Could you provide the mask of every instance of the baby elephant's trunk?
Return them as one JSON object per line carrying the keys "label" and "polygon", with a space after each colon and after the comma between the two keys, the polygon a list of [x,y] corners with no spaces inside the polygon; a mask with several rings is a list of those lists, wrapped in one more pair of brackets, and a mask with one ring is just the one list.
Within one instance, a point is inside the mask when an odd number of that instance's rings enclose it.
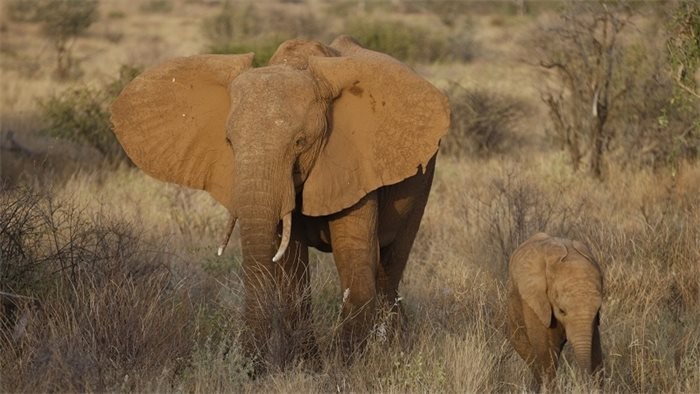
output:
{"label": "baby elephant's trunk", "polygon": [[592,361],[592,340],[595,321],[593,317],[584,316],[572,322],[573,323],[567,329],[567,337],[573,346],[576,359],[579,366],[581,368],[591,375],[594,371],[594,367]]}

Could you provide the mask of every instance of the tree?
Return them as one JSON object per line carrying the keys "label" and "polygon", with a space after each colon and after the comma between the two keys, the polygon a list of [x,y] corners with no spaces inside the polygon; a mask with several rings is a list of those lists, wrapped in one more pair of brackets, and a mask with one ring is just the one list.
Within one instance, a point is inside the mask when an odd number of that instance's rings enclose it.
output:
{"label": "tree", "polygon": [[613,131],[606,126],[611,109],[619,97],[626,92],[629,79],[624,77],[619,67],[622,52],[619,37],[632,15],[630,8],[621,3],[607,4],[603,2],[575,2],[571,1],[560,14],[560,22],[557,26],[545,29],[537,44],[540,57],[539,65],[552,73],[556,82],[542,93],[542,98],[548,108],[554,127],[554,134],[567,149],[575,171],[587,155],[589,171],[594,177],[601,178],[603,171],[603,159],[613,137]]}
{"label": "tree", "polygon": [[76,38],[83,34],[97,18],[97,0],[49,0],[38,3],[37,20],[42,24],[42,32],[46,38],[52,42],[57,54],[56,74],[59,79],[67,79],[74,65],[71,54],[71,50]]}
{"label": "tree", "polygon": [[697,75],[700,64],[700,3],[693,0],[685,0],[680,2],[671,20],[669,28],[669,35],[667,43],[667,50],[670,62],[672,66],[676,70],[672,70],[677,86],[695,99],[700,99],[700,94],[698,91],[699,84]]}

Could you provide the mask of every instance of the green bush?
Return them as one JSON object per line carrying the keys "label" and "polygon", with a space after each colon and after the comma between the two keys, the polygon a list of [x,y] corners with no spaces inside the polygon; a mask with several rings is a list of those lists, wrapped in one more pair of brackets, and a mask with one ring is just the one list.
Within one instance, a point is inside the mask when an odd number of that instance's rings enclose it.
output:
{"label": "green bush", "polygon": [[470,60],[472,54],[472,46],[469,36],[468,31],[464,30],[449,33],[439,30],[431,30],[418,26],[409,25],[402,22],[379,19],[354,18],[350,20],[346,26],[347,33],[353,36],[367,48],[388,54],[403,61],[410,62],[460,61]]}
{"label": "green bush", "polygon": [[45,134],[72,141],[89,145],[96,149],[106,157],[112,159],[122,159],[126,157],[111,128],[109,106],[126,84],[130,81],[140,72],[139,68],[131,66],[122,66],[119,77],[101,89],[86,87],[73,87],[59,94],[51,95],[39,101],[43,119],[46,125],[42,130]]}
{"label": "green bush", "polygon": [[76,78],[80,76],[80,71],[74,61],[71,51],[74,41],[86,31],[98,19],[98,5],[97,0],[11,0],[5,4],[5,9],[11,20],[23,22],[35,22],[41,24],[41,33],[51,44],[56,52],[56,76],[60,79]]}
{"label": "green bush", "polygon": [[170,0],[149,0],[149,1],[141,5],[140,10],[146,13],[168,13],[173,10],[173,6]]}
{"label": "green bush", "polygon": [[86,143],[97,149],[101,153],[106,156],[114,156],[118,151],[118,144],[114,139],[109,120],[110,113],[106,108],[104,97],[100,91],[85,87],[80,87],[67,90],[58,95],[52,95],[40,101],[40,106],[44,117],[48,123],[44,130],[46,134],[80,143]]}
{"label": "green bush", "polygon": [[676,165],[679,161],[696,159],[700,153],[700,109],[690,96],[684,90],[677,87],[668,71],[669,66],[668,61],[664,56],[658,56],[660,49],[648,43],[631,46],[623,58],[622,67],[631,82],[626,85],[627,93],[619,98],[617,105],[612,109],[610,122],[618,137],[613,146],[617,148],[614,157],[626,165],[660,167]]}
{"label": "green bush", "polygon": [[20,22],[36,22],[38,18],[38,1],[16,0],[6,0],[4,3],[4,10],[11,21]]}
{"label": "green bush", "polygon": [[308,13],[288,13],[273,9],[269,10],[263,16],[253,4],[237,6],[227,0],[223,5],[219,13],[210,18],[205,19],[203,26],[204,34],[209,42],[207,52],[222,54],[255,52],[254,66],[264,66],[282,41],[287,39],[300,37],[315,38],[322,30],[318,20]]}
{"label": "green bush", "polygon": [[245,41],[237,42],[233,41],[218,45],[213,45],[209,47],[209,52],[216,54],[239,54],[251,52],[255,54],[253,65],[257,67],[266,65],[278,47],[284,40],[283,38],[273,37],[265,38],[250,39]]}
{"label": "green bush", "polygon": [[97,8],[98,4],[96,0],[58,0],[54,1],[43,2],[38,12],[38,19],[42,26],[42,31],[47,40],[53,44],[57,55],[56,76],[61,79],[79,76],[79,71],[73,59],[71,51],[74,41],[86,31],[98,17]]}

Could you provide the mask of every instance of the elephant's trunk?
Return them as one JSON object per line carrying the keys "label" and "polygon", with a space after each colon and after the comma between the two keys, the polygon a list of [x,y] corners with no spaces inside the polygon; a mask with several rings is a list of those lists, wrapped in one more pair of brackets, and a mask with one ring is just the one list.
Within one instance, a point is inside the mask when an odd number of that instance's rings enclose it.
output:
{"label": "elephant's trunk", "polygon": [[594,320],[592,316],[585,316],[574,319],[571,324],[567,327],[567,338],[571,343],[574,349],[575,357],[579,366],[589,374],[593,373],[592,357],[591,349],[594,325]]}
{"label": "elephant's trunk", "polygon": [[[279,285],[276,281],[276,273],[279,269],[273,259],[277,255],[281,258],[289,241],[291,229],[291,212],[294,208],[294,189],[291,173],[287,176],[279,169],[241,163],[237,168],[243,169],[236,173],[237,179],[234,194],[240,231],[246,299],[244,310],[244,318],[250,334],[243,340],[247,353],[263,356],[271,353],[277,353],[275,349],[284,347],[267,342],[281,335],[276,334],[281,328],[277,316],[283,300],[278,292]],[[284,215],[285,228],[282,245],[278,248],[278,228],[280,220]]]}

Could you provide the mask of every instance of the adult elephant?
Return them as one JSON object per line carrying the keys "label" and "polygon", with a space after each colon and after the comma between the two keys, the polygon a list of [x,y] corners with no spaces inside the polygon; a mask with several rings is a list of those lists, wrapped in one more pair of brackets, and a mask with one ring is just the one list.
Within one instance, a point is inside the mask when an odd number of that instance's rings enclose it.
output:
{"label": "adult elephant", "polygon": [[367,336],[378,299],[395,305],[397,290],[429,195],[439,143],[449,127],[449,108],[446,96],[403,64],[389,56],[363,48],[348,36],[340,36],[329,46],[306,40],[292,40],[282,43],[266,67],[252,68],[253,54],[229,55],[203,55],[173,59],[144,72],[128,85],[111,107],[115,134],[133,162],[150,175],[166,181],[205,190],[230,211],[231,220],[224,247],[237,218],[240,228],[246,298],[243,316],[250,331],[243,343],[248,351],[268,361],[283,363],[299,352],[314,348],[314,339],[309,332],[297,337],[309,324],[311,308],[308,293],[308,245],[327,252],[332,250],[342,286],[344,323],[341,336],[344,349],[350,351]]}

